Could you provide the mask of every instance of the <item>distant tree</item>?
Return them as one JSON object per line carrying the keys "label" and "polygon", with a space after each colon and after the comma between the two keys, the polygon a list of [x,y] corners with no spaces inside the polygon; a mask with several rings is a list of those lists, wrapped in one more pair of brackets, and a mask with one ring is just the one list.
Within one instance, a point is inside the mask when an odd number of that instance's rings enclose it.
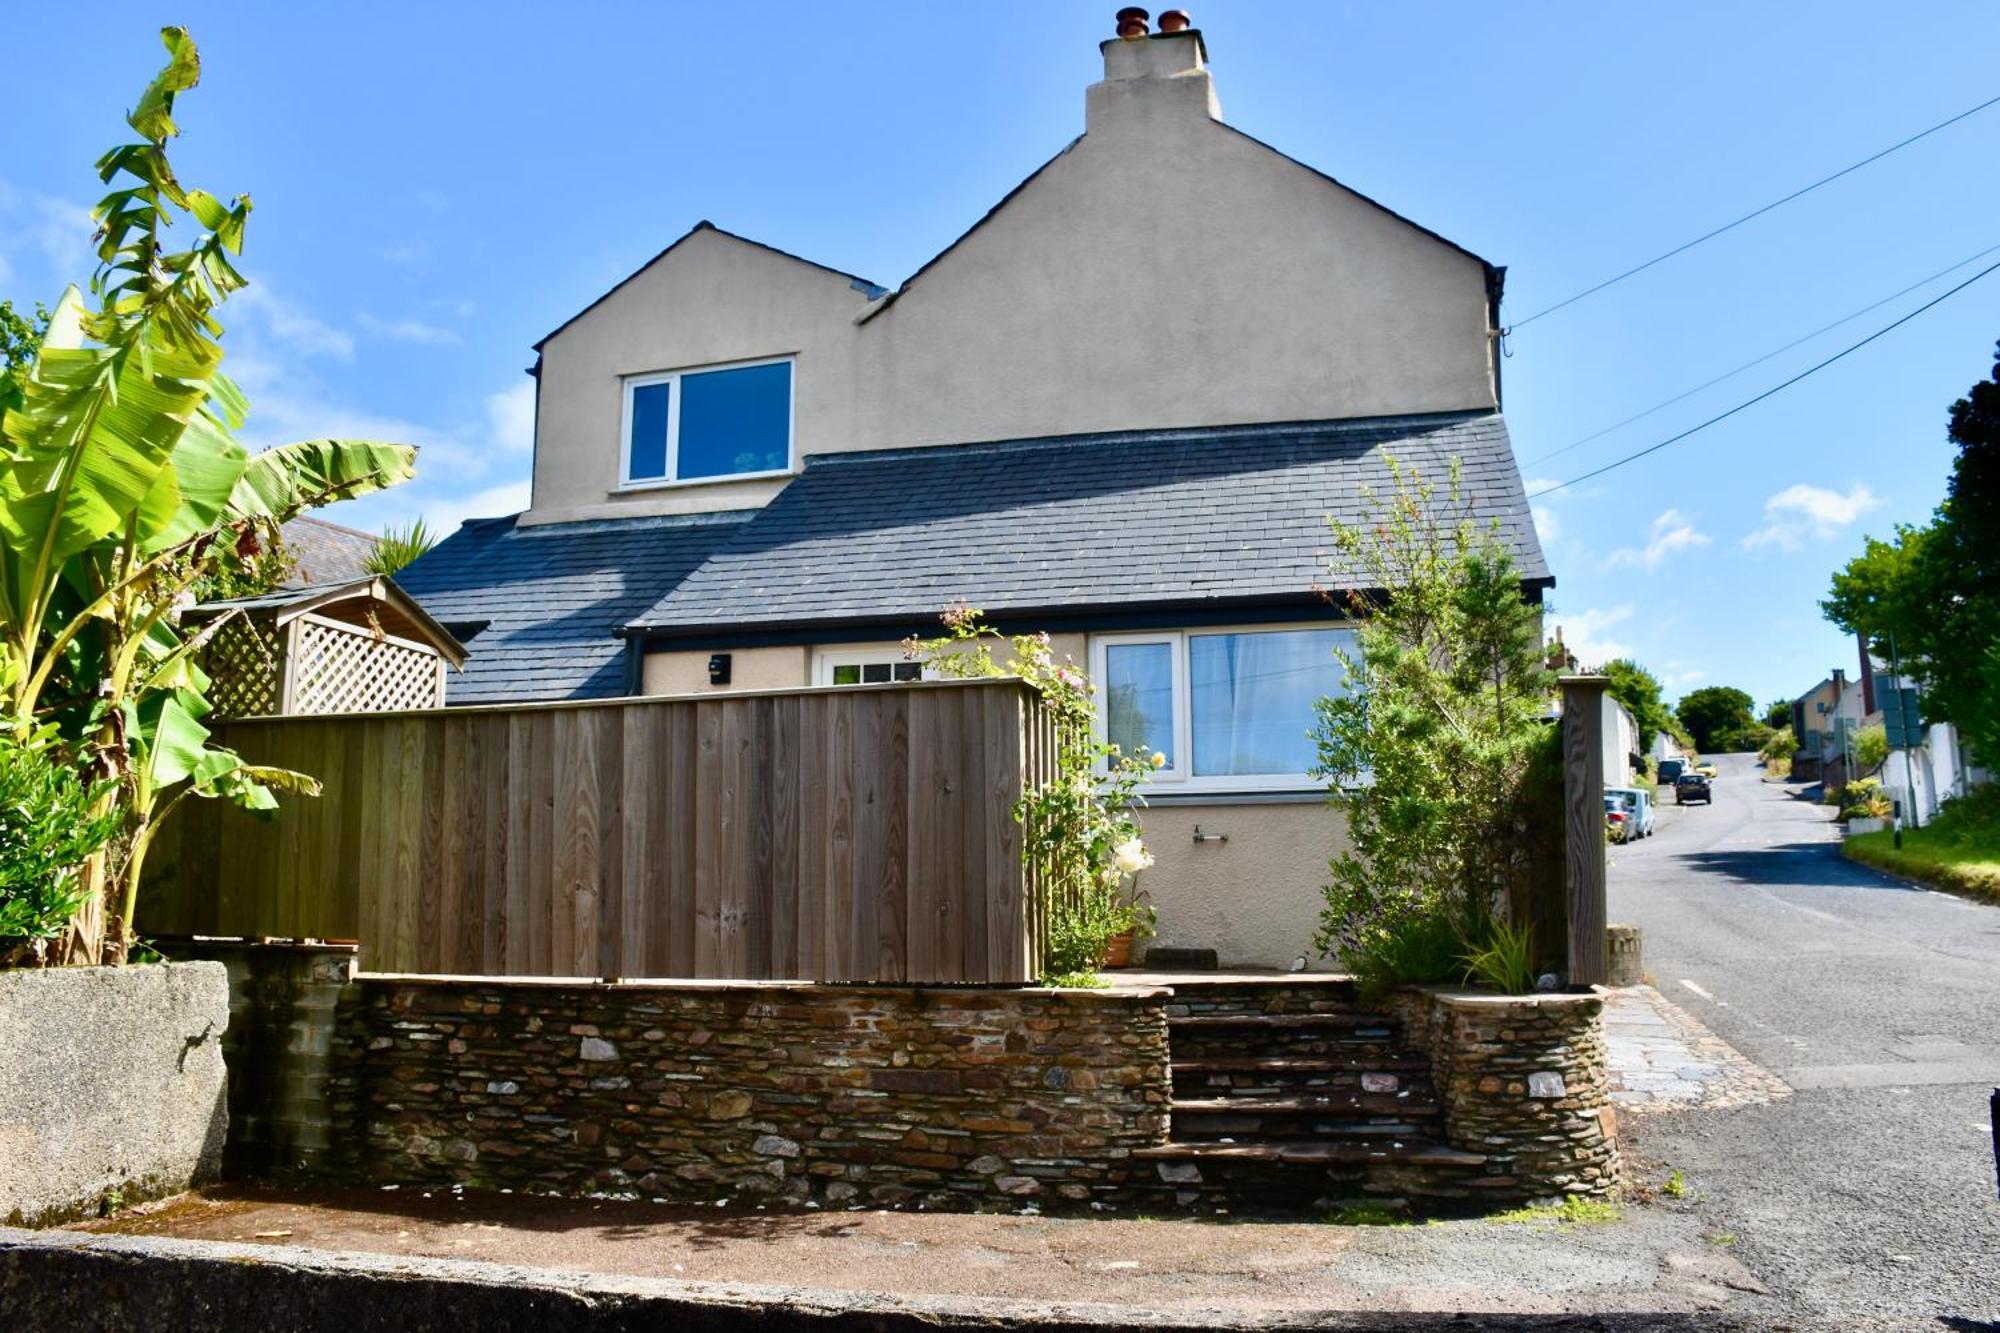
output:
{"label": "distant tree", "polygon": [[1743,745],[1755,724],[1752,695],[1731,687],[1713,686],[1691,692],[1681,700],[1676,710],[1679,719],[1691,735],[1697,749],[1704,752],[1733,750]]}
{"label": "distant tree", "polygon": [[32,319],[19,314],[10,300],[0,299],[0,413],[20,408],[24,383],[34,362],[50,319],[50,311],[38,302]]}
{"label": "distant tree", "polygon": [[1853,744],[1855,761],[1858,771],[1864,774],[1873,773],[1881,767],[1888,757],[1889,748],[1885,726],[1879,724],[1860,727],[1853,733]]}
{"label": "distant tree", "polygon": [[1763,724],[1774,731],[1788,730],[1791,724],[1792,710],[1792,701],[1787,699],[1773,700],[1768,706],[1762,719]]}
{"label": "distant tree", "polygon": [[1948,438],[1958,447],[1945,499],[1926,527],[1897,526],[1893,541],[1866,538],[1863,552],[1835,574],[1822,610],[1833,624],[1865,636],[1872,651],[1885,656],[1892,650],[1923,692],[1926,719],[1955,722],[1972,751],[1989,761],[2000,754],[2000,358],[1991,377],[1974,385],[1948,412]]}
{"label": "distant tree", "polygon": [[1641,753],[1650,753],[1656,736],[1672,729],[1674,719],[1663,699],[1661,682],[1644,667],[1629,659],[1616,659],[1606,664],[1602,671],[1611,681],[1606,691],[1626,707],[1637,725]]}

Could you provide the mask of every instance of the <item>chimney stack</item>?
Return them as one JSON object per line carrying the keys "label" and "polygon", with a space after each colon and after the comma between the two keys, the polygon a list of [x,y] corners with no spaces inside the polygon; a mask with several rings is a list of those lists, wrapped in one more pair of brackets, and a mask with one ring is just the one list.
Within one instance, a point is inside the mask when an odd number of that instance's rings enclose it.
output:
{"label": "chimney stack", "polygon": [[1087,91],[1086,131],[1103,132],[1118,124],[1136,124],[1163,116],[1195,115],[1219,121],[1220,111],[1206,65],[1205,43],[1186,11],[1175,9],[1161,14],[1159,32],[1150,32],[1148,10],[1129,6],[1116,11],[1116,37],[1099,44],[1105,63],[1104,79]]}

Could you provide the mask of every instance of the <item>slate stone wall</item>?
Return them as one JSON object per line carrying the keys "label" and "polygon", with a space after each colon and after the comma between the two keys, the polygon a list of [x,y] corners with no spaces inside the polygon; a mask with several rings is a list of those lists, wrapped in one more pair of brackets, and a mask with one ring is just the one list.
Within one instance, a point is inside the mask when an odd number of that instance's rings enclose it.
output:
{"label": "slate stone wall", "polygon": [[42,1225],[97,1211],[101,1203],[129,1203],[176,1192],[216,1177],[227,1129],[224,1058],[220,1040],[230,1017],[224,968],[212,963],[0,971],[0,1225]]}
{"label": "slate stone wall", "polygon": [[365,976],[343,989],[332,1056],[331,1110],[342,1173],[381,1183],[449,1183],[576,1194],[600,1191],[682,1200],[956,1208],[1106,1208],[1130,1198],[1131,1150],[1165,1141],[1169,1092],[1165,992],[1063,992],[1021,989],[930,989],[756,984],[668,985]]}
{"label": "slate stone wall", "polygon": [[1596,993],[1511,996],[1421,988],[1400,992],[1394,1000],[1408,1041],[1429,1053],[1451,1147],[1484,1154],[1513,1181],[1519,1195],[1530,1198],[1611,1194],[1620,1179],[1615,1109],[1610,1100],[1601,999]]}

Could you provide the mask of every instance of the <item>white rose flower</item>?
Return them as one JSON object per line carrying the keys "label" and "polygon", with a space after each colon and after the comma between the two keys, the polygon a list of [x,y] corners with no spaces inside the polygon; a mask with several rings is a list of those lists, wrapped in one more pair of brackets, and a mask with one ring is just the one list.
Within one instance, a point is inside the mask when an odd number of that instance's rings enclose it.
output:
{"label": "white rose flower", "polygon": [[1136,874],[1154,864],[1154,859],[1137,836],[1117,845],[1114,851],[1114,862],[1118,870],[1125,874]]}

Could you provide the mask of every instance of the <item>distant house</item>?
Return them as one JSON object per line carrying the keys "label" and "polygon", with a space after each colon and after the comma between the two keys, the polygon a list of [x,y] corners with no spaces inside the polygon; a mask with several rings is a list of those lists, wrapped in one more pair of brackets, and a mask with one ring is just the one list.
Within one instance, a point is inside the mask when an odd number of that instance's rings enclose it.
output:
{"label": "distant house", "polygon": [[1109,739],[1166,756],[1143,818],[1158,863],[1142,877],[1166,943],[1214,946],[1224,962],[1284,964],[1309,948],[1328,860],[1344,838],[1313,769],[1313,700],[1345,688],[1333,648],[1353,641],[1339,594],[1360,581],[1332,557],[1327,518],[1368,519],[1363,488],[1390,492],[1389,455],[1439,481],[1455,459],[1476,518],[1497,522],[1532,599],[1550,585],[1502,414],[1497,314],[1504,270],[1222,121],[1200,32],[1104,42],[1104,78],[1085,93],[1085,130],[901,286],[887,287],[701,223],[539,342],[532,506],[522,514],[467,524],[398,579],[471,653],[447,697],[458,704],[892,682],[916,677],[898,642],[935,631],[942,607],[969,602],[1006,630],[1045,631],[1106,689]]}

